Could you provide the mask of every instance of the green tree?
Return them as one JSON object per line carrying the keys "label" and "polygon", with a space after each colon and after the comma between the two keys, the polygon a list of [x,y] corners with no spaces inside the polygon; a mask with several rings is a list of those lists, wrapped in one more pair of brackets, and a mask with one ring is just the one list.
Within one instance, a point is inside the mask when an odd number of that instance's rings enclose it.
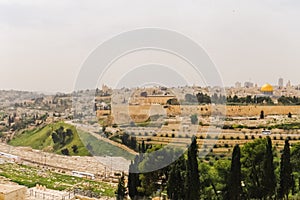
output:
{"label": "green tree", "polygon": [[130,198],[133,199],[137,198],[138,194],[137,188],[139,185],[139,175],[136,170],[137,170],[137,168],[136,163],[132,162],[131,163],[129,167],[128,185],[128,190]]}
{"label": "green tree", "polygon": [[267,138],[266,151],[264,160],[263,165],[263,174],[262,185],[264,192],[265,197],[270,197],[270,198],[275,194],[276,184],[276,176],[274,170],[273,152],[272,147],[272,142],[270,137],[268,136]]}
{"label": "green tree", "polygon": [[264,116],[264,111],[262,110],[260,114],[260,119],[264,119],[265,115]]}
{"label": "green tree", "polygon": [[171,169],[169,173],[169,176],[167,184],[167,193],[170,199],[173,200],[177,200],[184,199],[185,195],[184,187],[185,173],[186,168],[185,163],[184,156],[181,156],[176,162],[172,164]]}
{"label": "green tree", "polygon": [[70,155],[69,150],[66,148],[65,148],[61,150],[61,153],[64,155]]}
{"label": "green tree", "polygon": [[143,139],[141,147],[141,151],[142,153],[146,153],[147,148],[146,147],[144,140]]}
{"label": "green tree", "polygon": [[77,155],[78,151],[78,146],[77,145],[73,145],[72,147],[73,153],[76,153]]}
{"label": "green tree", "polygon": [[[210,171],[211,175],[212,182],[216,184],[216,188],[217,192],[220,191],[223,198],[224,199],[228,199],[228,183],[231,167],[231,161],[227,159],[222,159],[216,161]],[[199,177],[203,177],[203,173],[199,173],[202,175]],[[201,181],[201,178],[200,179]]]}
{"label": "green tree", "polygon": [[192,116],[191,114],[190,120],[191,118],[191,123],[195,125],[196,124],[198,123],[198,119],[197,114],[193,114]]}
{"label": "green tree", "polygon": [[196,138],[197,137],[193,136],[191,145],[190,146],[188,149],[187,169],[187,173],[186,177],[185,186],[186,191],[185,194],[186,194],[185,199],[194,200],[196,200],[200,198],[200,181],[198,165],[198,148]]}
{"label": "green tree", "polygon": [[123,172],[122,175],[120,179],[119,180],[119,181],[116,193],[116,199],[119,200],[124,200],[125,196],[126,198],[126,193],[125,180]]}
{"label": "green tree", "polygon": [[230,200],[240,200],[242,195],[241,176],[241,165],[240,158],[241,156],[240,149],[239,145],[236,145],[233,150],[231,163],[231,167],[229,177],[228,184],[227,189],[228,187],[228,196]]}
{"label": "green tree", "polygon": [[263,164],[265,156],[266,150],[266,140],[264,139],[257,139],[252,142],[246,143],[243,147],[241,152],[241,156],[242,170],[245,184],[245,188],[247,191],[248,196],[252,199],[262,199],[264,196],[262,185],[263,173]]}
{"label": "green tree", "polygon": [[293,186],[293,191],[291,192],[300,192],[300,160],[300,143],[297,143],[293,145],[291,149],[291,157],[290,161],[292,166],[293,176],[294,181],[297,180],[298,184],[298,186],[297,188],[294,182]]}
{"label": "green tree", "polygon": [[290,190],[292,186],[292,180],[293,182],[292,175],[292,169],[290,161],[290,150],[289,139],[285,140],[285,143],[283,151],[281,158],[280,167],[280,184],[278,193],[278,197],[281,199],[285,199],[284,198],[288,199],[288,195]]}

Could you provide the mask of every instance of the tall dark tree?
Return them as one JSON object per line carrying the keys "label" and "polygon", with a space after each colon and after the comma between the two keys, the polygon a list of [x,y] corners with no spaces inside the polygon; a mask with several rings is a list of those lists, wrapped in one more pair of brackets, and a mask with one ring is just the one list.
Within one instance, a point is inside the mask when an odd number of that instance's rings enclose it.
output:
{"label": "tall dark tree", "polygon": [[285,143],[283,151],[281,158],[280,167],[280,185],[278,193],[278,197],[281,199],[285,199],[284,198],[288,199],[288,195],[290,190],[292,186],[292,180],[293,182],[292,175],[292,169],[290,161],[290,150],[289,139],[285,140]]}
{"label": "tall dark tree", "polygon": [[276,184],[276,178],[274,168],[273,156],[272,143],[271,139],[268,135],[267,139],[266,150],[264,161],[263,164],[263,174],[262,185],[265,197],[271,197],[275,194]]}
{"label": "tall dark tree", "polygon": [[121,179],[120,177],[116,193],[116,199],[119,200],[124,200],[126,196],[126,193],[125,180],[124,174],[122,174]]}
{"label": "tall dark tree", "polygon": [[185,199],[194,200],[196,200],[200,199],[200,181],[198,165],[198,148],[196,138],[197,137],[193,136],[191,145],[190,146],[188,150],[187,169],[187,173],[186,177],[185,186],[186,191],[185,194],[186,194]]}
{"label": "tall dark tree", "polygon": [[141,147],[141,151],[142,153],[146,153],[147,148],[146,147],[144,140],[143,139]]}
{"label": "tall dark tree", "polygon": [[167,193],[169,197],[169,199],[174,200],[179,200],[184,199],[185,195],[184,186],[184,180],[185,174],[184,174],[186,169],[185,164],[184,156],[181,156],[176,162],[172,164],[171,169],[169,173],[169,176],[167,184]]}
{"label": "tall dark tree", "polygon": [[260,119],[264,119],[265,115],[264,116],[264,111],[262,110],[260,114]]}
{"label": "tall dark tree", "polygon": [[136,156],[135,160],[131,162],[130,166],[129,167],[128,184],[128,193],[131,199],[137,199],[138,197],[138,191],[137,189],[140,185],[139,175],[138,170],[139,158],[140,160],[139,156]]}
{"label": "tall dark tree", "polygon": [[231,164],[231,166],[227,188],[228,188],[228,198],[231,200],[240,200],[242,195],[241,177],[241,164],[240,160],[241,154],[239,145],[236,145],[233,150]]}

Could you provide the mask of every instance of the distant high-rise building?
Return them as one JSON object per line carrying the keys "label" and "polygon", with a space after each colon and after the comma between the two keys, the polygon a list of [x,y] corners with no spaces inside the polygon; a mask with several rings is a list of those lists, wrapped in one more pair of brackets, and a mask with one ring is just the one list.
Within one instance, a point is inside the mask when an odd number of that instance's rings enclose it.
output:
{"label": "distant high-rise building", "polygon": [[236,88],[240,88],[241,86],[241,82],[236,82],[235,85]]}
{"label": "distant high-rise building", "polygon": [[278,82],[278,86],[279,88],[283,88],[283,78],[279,78]]}
{"label": "distant high-rise building", "polygon": [[249,88],[251,88],[255,85],[251,82],[245,82],[244,85],[244,87]]}
{"label": "distant high-rise building", "polygon": [[291,84],[290,79],[287,83],[286,87],[291,87]]}

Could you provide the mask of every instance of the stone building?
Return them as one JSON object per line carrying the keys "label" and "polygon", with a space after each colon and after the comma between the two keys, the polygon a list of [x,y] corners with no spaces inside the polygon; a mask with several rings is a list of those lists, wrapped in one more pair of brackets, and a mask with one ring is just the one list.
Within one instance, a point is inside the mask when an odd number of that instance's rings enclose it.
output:
{"label": "stone building", "polygon": [[25,200],[27,189],[26,187],[22,186],[16,185],[0,184],[0,200]]}

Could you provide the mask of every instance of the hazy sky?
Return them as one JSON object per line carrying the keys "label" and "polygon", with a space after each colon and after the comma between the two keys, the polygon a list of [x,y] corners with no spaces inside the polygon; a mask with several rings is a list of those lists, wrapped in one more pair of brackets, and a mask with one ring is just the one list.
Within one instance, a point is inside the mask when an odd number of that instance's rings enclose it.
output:
{"label": "hazy sky", "polygon": [[237,80],[242,82],[250,80],[260,85],[266,82],[277,84],[278,77],[283,77],[285,81],[290,80],[295,84],[299,84],[300,64],[300,1],[296,0],[225,0],[186,1],[162,0],[112,0],[106,1],[96,0],[0,0],[0,89],[11,89],[45,91],[72,91],[82,63],[97,46],[109,38],[124,31],[145,27],[156,27],[165,28],[177,31],[191,38],[204,48],[219,70],[225,85],[233,85]]}

